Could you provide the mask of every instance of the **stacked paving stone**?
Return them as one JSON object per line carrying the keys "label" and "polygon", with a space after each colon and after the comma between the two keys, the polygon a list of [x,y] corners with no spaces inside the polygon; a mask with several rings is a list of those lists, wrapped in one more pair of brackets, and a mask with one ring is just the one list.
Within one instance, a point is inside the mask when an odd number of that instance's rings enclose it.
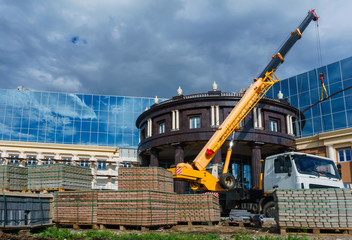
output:
{"label": "stacked paving stone", "polygon": [[7,190],[26,190],[27,188],[27,184],[28,172],[27,168],[8,165],[0,165],[0,189]]}
{"label": "stacked paving stone", "polygon": [[103,191],[98,194],[98,220],[99,224],[133,226],[149,226],[172,225],[177,224],[176,213],[176,194],[172,193],[148,190],[134,190],[130,191]]}
{"label": "stacked paving stone", "polygon": [[119,191],[115,190],[63,192],[59,192],[55,194],[54,207],[54,221],[61,224],[96,224],[109,225],[132,226],[142,226],[147,227],[169,225],[177,224],[177,222],[199,222],[220,221],[220,214],[219,199],[213,195],[194,194],[184,195],[178,195],[173,192],[173,182],[172,173],[167,170],[159,168],[119,168]]}
{"label": "stacked paving stone", "polygon": [[346,189],[318,189],[314,190],[310,189],[304,190],[277,190],[274,194],[274,200],[276,200],[278,212],[277,221],[280,228],[304,228],[337,229],[352,228],[352,196],[350,190]]}
{"label": "stacked paving stone", "polygon": [[0,196],[0,227],[20,226],[39,226],[43,224],[50,224],[52,218],[51,214],[52,206],[52,200],[53,196],[50,194],[34,194],[14,192],[8,192],[4,191]]}
{"label": "stacked paving stone", "polygon": [[97,224],[98,195],[98,191],[78,191],[76,192],[55,192],[54,197],[53,220],[55,222],[63,224]]}
{"label": "stacked paving stone", "polygon": [[87,190],[91,189],[91,183],[92,179],[91,170],[87,168],[64,164],[51,164],[47,165],[37,165],[28,167],[28,190],[56,190],[60,189],[83,190]]}
{"label": "stacked paving stone", "polygon": [[118,186],[119,190],[150,190],[166,192],[173,192],[173,180],[172,173],[168,170],[156,167],[150,167],[152,168],[144,167],[138,167],[136,168],[119,168],[118,173]]}
{"label": "stacked paving stone", "polygon": [[220,211],[219,198],[213,195],[207,194],[186,194],[182,195],[177,195],[177,216],[178,222],[211,222],[220,221]]}

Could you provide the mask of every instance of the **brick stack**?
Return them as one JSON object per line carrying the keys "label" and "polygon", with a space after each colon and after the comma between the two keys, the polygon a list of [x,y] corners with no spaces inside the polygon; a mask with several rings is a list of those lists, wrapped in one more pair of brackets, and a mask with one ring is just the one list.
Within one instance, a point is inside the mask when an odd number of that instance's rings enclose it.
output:
{"label": "brick stack", "polygon": [[318,189],[314,190],[310,189],[304,190],[277,190],[274,195],[274,198],[277,204],[278,214],[277,221],[280,228],[314,228],[327,229],[331,228],[335,229],[348,228],[352,228],[352,196],[350,190],[346,189]]}
{"label": "brick stack", "polygon": [[0,189],[13,190],[26,190],[27,188],[28,171],[27,168],[8,165],[0,165]]}
{"label": "brick stack", "polygon": [[98,204],[98,191],[78,191],[76,192],[55,192],[54,197],[53,220],[58,223],[65,224],[65,223],[70,224],[76,223],[77,224],[97,224]]}
{"label": "brick stack", "polygon": [[83,190],[91,190],[91,185],[92,177],[90,169],[71,165],[63,164],[51,164],[47,165],[28,166],[28,190],[56,190],[60,189]]}
{"label": "brick stack", "polygon": [[173,180],[172,173],[168,170],[156,167],[150,167],[152,168],[144,167],[139,167],[135,168],[118,168],[118,189],[126,191],[133,190],[150,190],[166,192],[173,192]]}
{"label": "brick stack", "polygon": [[149,226],[172,225],[177,223],[176,214],[176,194],[172,193],[148,190],[134,190],[132,191],[103,191],[99,193],[98,200],[98,221],[100,224],[117,225],[144,226]]}
{"label": "brick stack", "polygon": [[208,195],[196,194],[186,194],[182,195],[177,195],[177,218],[178,222],[207,222],[220,221],[220,211],[219,198],[213,195],[207,194]]}

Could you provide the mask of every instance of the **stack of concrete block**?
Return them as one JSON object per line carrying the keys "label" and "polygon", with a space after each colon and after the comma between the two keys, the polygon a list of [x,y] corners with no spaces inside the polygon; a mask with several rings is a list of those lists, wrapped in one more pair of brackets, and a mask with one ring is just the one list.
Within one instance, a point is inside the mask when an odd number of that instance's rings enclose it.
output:
{"label": "stack of concrete block", "polygon": [[175,193],[146,190],[134,190],[130,191],[103,191],[98,194],[98,221],[100,224],[134,226],[149,226],[172,225],[177,224],[176,213],[176,195]]}
{"label": "stack of concrete block", "polygon": [[181,195],[177,195],[177,218],[178,222],[211,222],[220,221],[220,209],[219,198],[213,195],[207,194],[185,194]]}
{"label": "stack of concrete block", "polygon": [[91,188],[92,177],[91,170],[87,168],[64,164],[51,164],[47,165],[28,166],[28,190],[56,190],[60,189],[83,190],[90,190]]}
{"label": "stack of concrete block", "polygon": [[350,228],[352,225],[352,196],[350,190],[346,189],[304,189],[300,190],[277,190],[274,194],[274,199],[277,204],[278,215],[276,220],[280,228],[313,228],[327,229],[331,228],[335,229]]}
{"label": "stack of concrete block", "polygon": [[173,177],[171,172],[165,169],[154,167],[149,168],[147,167],[139,167],[135,168],[118,168],[118,189],[123,191],[136,190],[150,190],[166,192],[173,192]]}
{"label": "stack of concrete block", "polygon": [[0,165],[0,189],[7,190],[26,190],[27,188],[28,171],[27,168],[8,165]]}
{"label": "stack of concrete block", "polygon": [[50,224],[52,217],[52,202],[53,196],[50,194],[36,194],[13,192],[3,192],[0,196],[0,227],[20,226],[39,226],[45,224]]}
{"label": "stack of concrete block", "polygon": [[96,224],[98,216],[98,191],[76,191],[74,192],[55,192],[54,196],[53,221],[58,223],[65,224]]}

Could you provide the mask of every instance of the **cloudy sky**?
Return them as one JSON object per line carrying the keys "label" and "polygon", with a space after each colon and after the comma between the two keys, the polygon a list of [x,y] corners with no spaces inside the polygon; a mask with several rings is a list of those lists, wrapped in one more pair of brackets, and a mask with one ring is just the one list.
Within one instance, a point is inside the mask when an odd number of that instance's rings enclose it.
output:
{"label": "cloudy sky", "polygon": [[[271,56],[305,17],[309,9],[315,9],[319,17],[319,32],[323,65],[352,56],[352,33],[351,29],[352,15],[352,0],[321,1],[299,0],[276,1],[250,0],[64,0],[38,0],[34,1],[0,0],[0,78],[1,88],[13,89],[20,85],[36,90],[113,95],[169,98],[176,95],[176,91],[179,85],[184,90],[184,94],[190,94],[209,91],[213,82],[217,82],[220,90],[237,92],[244,87],[248,87],[253,78],[257,77],[270,60]],[[276,74],[283,79],[319,67],[317,49],[316,26],[313,22],[306,30],[303,37],[293,48],[286,57],[285,61]]]}

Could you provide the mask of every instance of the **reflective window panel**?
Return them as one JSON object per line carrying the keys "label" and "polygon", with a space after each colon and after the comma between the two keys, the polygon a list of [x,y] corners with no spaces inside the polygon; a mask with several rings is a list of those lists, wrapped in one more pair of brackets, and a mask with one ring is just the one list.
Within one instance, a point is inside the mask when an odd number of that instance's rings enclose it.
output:
{"label": "reflective window panel", "polygon": [[[266,96],[276,98],[279,90],[284,94],[284,99],[287,99],[291,105],[302,111],[305,117],[298,120],[297,125],[301,129],[297,133],[297,137],[305,137],[314,135],[319,133],[352,127],[352,57],[334,63],[285,79],[281,80],[281,84],[277,84]],[[321,73],[325,73],[323,80],[319,77]],[[325,88],[330,97],[326,99],[326,97]],[[325,89],[322,87],[324,82]]]}
{"label": "reflective window panel", "polygon": [[138,116],[147,108],[154,104],[154,98],[149,98],[79,94],[29,91],[25,89],[13,90],[0,89],[0,140],[68,144],[95,145],[105,146],[132,147],[138,147],[138,130],[135,126],[135,122]]}

